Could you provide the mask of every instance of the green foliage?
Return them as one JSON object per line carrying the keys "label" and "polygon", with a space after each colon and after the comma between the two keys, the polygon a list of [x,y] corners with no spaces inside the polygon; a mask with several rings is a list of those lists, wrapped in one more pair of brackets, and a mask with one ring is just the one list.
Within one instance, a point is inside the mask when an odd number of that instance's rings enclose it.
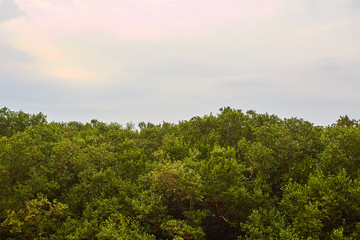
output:
{"label": "green foliage", "polygon": [[253,211],[249,217],[249,221],[241,224],[243,230],[249,234],[243,237],[239,237],[239,239],[249,239],[247,240],[254,239],[295,239],[293,235],[289,238],[281,238],[286,234],[287,237],[290,236],[288,233],[284,233],[287,231],[285,218],[282,215],[275,207],[269,210],[261,208],[253,210]]}
{"label": "green foliage", "polygon": [[182,162],[179,161],[175,162],[167,162],[158,164],[153,172],[151,173],[154,181],[161,185],[177,198],[182,201],[189,201],[189,210],[193,209],[195,202],[202,201],[203,197],[201,193],[200,188],[202,184],[200,175],[196,173],[193,169],[186,167]]}
{"label": "green foliage", "polygon": [[335,126],[337,125],[330,127],[324,132],[322,137],[324,142],[326,143],[326,148],[321,154],[321,167],[325,172],[330,173],[336,173],[340,171],[345,168],[350,175],[354,177],[359,176],[360,170],[360,150],[359,146],[360,142],[360,127],[351,127]]}
{"label": "green foliage", "polygon": [[56,232],[57,228],[58,230],[63,219],[64,212],[67,208],[67,206],[55,200],[51,202],[45,197],[39,194],[36,199],[26,202],[25,208],[17,211],[13,210],[7,210],[7,218],[0,224],[4,227],[8,227],[10,232],[14,234],[17,238],[24,239],[47,239],[51,234]]}
{"label": "green foliage", "polygon": [[169,220],[162,224],[161,227],[163,230],[167,232],[167,234],[175,239],[182,240],[182,239],[187,240],[194,239],[192,240],[197,240],[204,239],[205,235],[201,227],[193,227],[189,225],[184,221],[180,220]]}
{"label": "green foliage", "polygon": [[10,136],[16,133],[16,132],[23,131],[28,127],[33,127],[37,125],[44,124],[48,121],[46,121],[46,116],[41,113],[37,114],[32,114],[24,113],[23,111],[15,112],[5,107],[0,109],[0,136]]}
{"label": "green foliage", "polygon": [[333,125],[326,127],[317,126],[298,118],[281,119],[273,115],[259,114],[254,111],[244,112],[227,107],[220,110],[220,114],[194,118],[177,124],[163,123],[157,125],[141,122],[137,131],[131,122],[124,127],[115,123],[108,124],[94,120],[89,123],[47,123],[45,115],[11,111],[4,107],[0,111],[0,239],[176,239],[353,239],[360,239],[360,133],[359,122],[343,116]]}

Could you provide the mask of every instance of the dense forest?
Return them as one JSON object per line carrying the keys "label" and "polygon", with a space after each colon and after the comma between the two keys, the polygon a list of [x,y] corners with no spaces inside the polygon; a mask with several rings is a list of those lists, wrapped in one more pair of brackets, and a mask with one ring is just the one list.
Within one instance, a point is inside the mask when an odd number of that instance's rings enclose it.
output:
{"label": "dense forest", "polygon": [[226,107],[217,114],[194,118],[174,124],[170,123],[155,124],[142,122],[135,128],[131,123],[124,126],[114,123],[108,124],[95,120],[88,123],[72,122],[48,122],[43,114],[30,114],[5,108],[0,109],[0,239],[129,239],[195,239],[360,239],[360,122],[345,116],[330,126],[318,126],[299,118],[282,119],[274,115],[260,114],[253,111],[244,112]]}

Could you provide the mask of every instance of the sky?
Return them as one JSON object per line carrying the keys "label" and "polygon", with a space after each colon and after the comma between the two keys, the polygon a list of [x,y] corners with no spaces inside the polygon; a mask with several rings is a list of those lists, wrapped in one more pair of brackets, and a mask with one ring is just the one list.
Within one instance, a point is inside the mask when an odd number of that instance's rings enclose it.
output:
{"label": "sky", "polygon": [[298,117],[319,125],[333,124],[340,116],[348,115],[351,119],[360,119],[360,0],[352,0],[171,0],[0,0],[0,107],[7,107],[15,111],[22,110],[29,113],[44,113],[50,121],[62,122],[75,121],[88,122],[93,119],[109,123],[170,122],[176,123],[193,117],[219,113],[219,108],[224,107],[274,114],[282,118]]}

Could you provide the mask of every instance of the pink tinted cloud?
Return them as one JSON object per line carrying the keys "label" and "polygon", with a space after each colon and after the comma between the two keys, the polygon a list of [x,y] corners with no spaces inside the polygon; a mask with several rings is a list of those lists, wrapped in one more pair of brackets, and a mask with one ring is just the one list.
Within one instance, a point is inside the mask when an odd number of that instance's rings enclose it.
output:
{"label": "pink tinted cloud", "polygon": [[277,8],[279,0],[259,0],[255,1],[241,0],[109,0],[105,1],[95,0],[18,0],[16,2],[29,18],[26,21],[32,22],[29,26],[38,28],[40,30],[57,34],[67,34],[98,30],[109,31],[123,38],[129,38],[152,39],[194,34],[199,32],[211,30],[231,21],[242,20],[246,21],[265,17],[273,13]]}
{"label": "pink tinted cloud", "polygon": [[273,14],[277,7],[278,0],[259,0],[255,1],[235,0],[105,0],[14,0],[26,17],[18,18],[6,23],[6,27],[14,47],[30,53],[38,59],[32,68],[36,71],[46,75],[64,79],[87,81],[96,81],[107,78],[109,72],[106,67],[100,70],[90,66],[97,66],[96,60],[84,65],[82,60],[88,56],[86,52],[79,53],[78,49],[70,44],[62,44],[62,38],[74,34],[89,33],[93,34],[110,33],[110,36],[116,35],[120,38],[125,39],[149,40],[206,33],[220,27],[228,22],[235,21],[248,21],[260,19]]}

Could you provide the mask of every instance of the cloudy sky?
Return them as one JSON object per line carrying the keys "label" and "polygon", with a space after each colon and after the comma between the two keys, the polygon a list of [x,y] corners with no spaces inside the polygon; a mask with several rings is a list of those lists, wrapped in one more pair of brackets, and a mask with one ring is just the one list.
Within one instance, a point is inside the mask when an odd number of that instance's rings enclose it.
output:
{"label": "cloudy sky", "polygon": [[352,0],[173,0],[0,0],[0,106],[32,113],[44,112],[50,121],[78,121],[87,122],[93,119],[124,124],[131,121],[137,123],[141,121],[157,123],[164,121],[173,122],[212,113],[218,113],[219,108],[227,106],[245,111],[251,109],[259,113],[275,114],[283,118],[294,117],[302,118],[316,124],[327,125],[346,114],[351,118],[360,119],[360,0]]}

